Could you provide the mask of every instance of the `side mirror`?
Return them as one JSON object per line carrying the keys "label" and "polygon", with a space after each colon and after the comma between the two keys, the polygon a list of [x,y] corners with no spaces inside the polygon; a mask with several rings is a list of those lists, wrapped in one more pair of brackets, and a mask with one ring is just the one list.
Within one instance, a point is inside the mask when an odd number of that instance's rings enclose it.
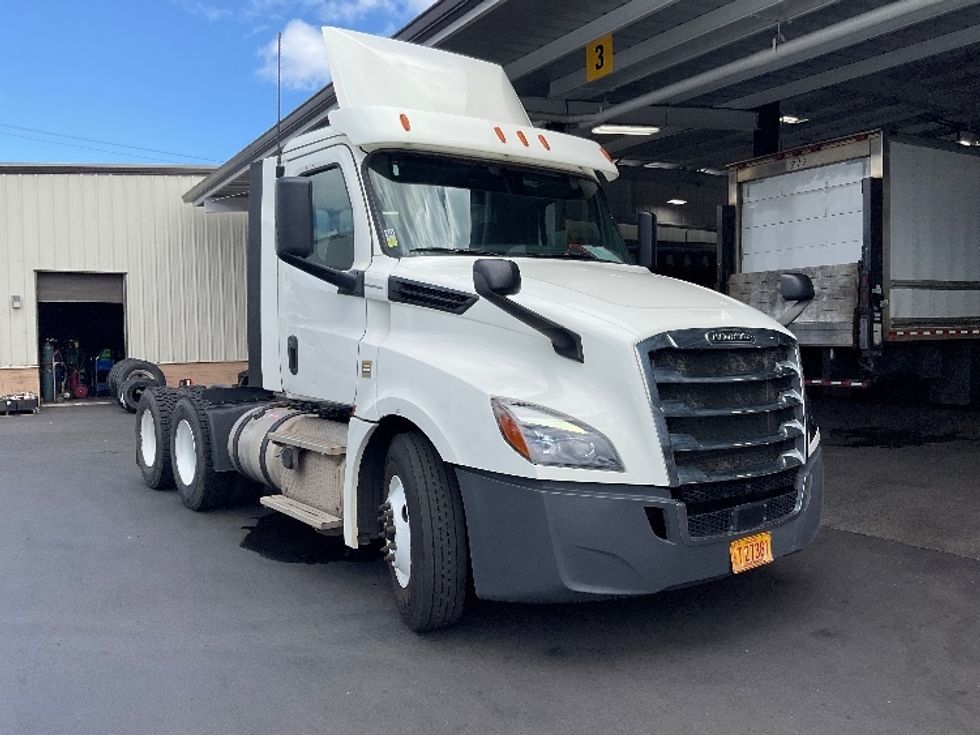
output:
{"label": "side mirror", "polygon": [[473,267],[474,287],[478,294],[485,296],[492,294],[499,296],[508,296],[518,293],[521,289],[521,276],[519,266],[513,261],[501,259],[480,259],[475,261]]}
{"label": "side mirror", "polygon": [[782,326],[788,326],[796,320],[810,304],[815,296],[814,286],[810,277],[802,273],[782,273],[780,280],[780,293],[784,301],[790,304],[786,310],[776,319]]}
{"label": "side mirror", "polygon": [[656,266],[656,217],[651,211],[637,211],[637,218],[638,230],[637,235],[638,241],[637,264],[647,268],[652,271]]}
{"label": "side mirror", "polygon": [[284,177],[276,180],[276,199],[275,204],[276,226],[276,248],[277,254],[305,258],[314,253],[314,229],[312,193],[312,180],[308,177]]}
{"label": "side mirror", "polygon": [[801,273],[782,273],[780,279],[780,293],[784,301],[809,301],[813,299],[815,295],[813,283],[808,275]]}

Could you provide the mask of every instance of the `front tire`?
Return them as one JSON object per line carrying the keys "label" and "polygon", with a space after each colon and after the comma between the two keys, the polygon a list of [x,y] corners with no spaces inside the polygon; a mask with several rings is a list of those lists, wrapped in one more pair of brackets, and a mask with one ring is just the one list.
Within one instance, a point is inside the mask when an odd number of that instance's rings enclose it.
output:
{"label": "front tire", "polygon": [[389,575],[397,607],[406,625],[416,632],[428,631],[454,624],[462,615],[466,596],[469,562],[463,506],[456,478],[450,467],[444,463],[432,444],[419,432],[398,434],[392,441],[387,454],[384,476],[384,491],[386,498],[382,511],[387,540],[386,553]]}
{"label": "front tire", "polygon": [[227,504],[232,497],[236,472],[215,472],[213,465],[210,434],[204,408],[205,403],[192,393],[179,399],[174,409],[170,426],[170,453],[174,482],[183,503],[189,509],[200,512],[216,509]]}

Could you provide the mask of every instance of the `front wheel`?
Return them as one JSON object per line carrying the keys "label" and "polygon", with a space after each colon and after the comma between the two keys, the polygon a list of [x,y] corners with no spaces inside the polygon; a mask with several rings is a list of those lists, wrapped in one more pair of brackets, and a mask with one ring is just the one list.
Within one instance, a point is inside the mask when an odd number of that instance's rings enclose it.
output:
{"label": "front wheel", "polygon": [[385,502],[381,508],[387,541],[386,552],[390,580],[399,612],[407,625],[418,633],[454,624],[463,613],[468,577],[468,550],[462,501],[454,473],[443,461],[431,443],[420,432],[398,434],[392,441],[387,454],[384,477]]}

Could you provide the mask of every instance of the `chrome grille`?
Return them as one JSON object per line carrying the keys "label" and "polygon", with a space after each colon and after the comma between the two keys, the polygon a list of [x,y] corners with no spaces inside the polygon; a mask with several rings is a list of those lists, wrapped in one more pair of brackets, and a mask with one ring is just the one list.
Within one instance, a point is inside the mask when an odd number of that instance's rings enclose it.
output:
{"label": "chrome grille", "polygon": [[654,414],[665,441],[664,451],[669,464],[673,497],[687,504],[690,536],[702,536],[748,530],[744,525],[763,525],[790,513],[795,505],[797,479],[805,457],[802,380],[795,343],[790,337],[770,330],[739,330],[740,343],[710,343],[706,330],[685,330],[660,335],[640,345],[647,368]]}

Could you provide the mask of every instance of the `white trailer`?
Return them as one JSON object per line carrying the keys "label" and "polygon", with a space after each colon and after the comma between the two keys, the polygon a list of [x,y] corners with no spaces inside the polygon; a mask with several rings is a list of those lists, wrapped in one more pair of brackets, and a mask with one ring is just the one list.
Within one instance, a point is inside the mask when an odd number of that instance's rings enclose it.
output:
{"label": "white trailer", "polygon": [[[259,485],[263,504],[326,533],[339,533],[350,548],[383,544],[396,604],[409,627],[425,631],[459,619],[470,583],[480,598],[539,601],[644,594],[751,569],[804,548],[818,532],[824,480],[818,432],[807,412],[796,340],[780,323],[720,293],[656,275],[630,262],[598,182],[618,174],[609,157],[592,141],[533,127],[500,66],[439,51],[339,30],[324,30],[339,107],[329,114],[330,126],[289,140],[281,157],[254,164],[251,172],[248,292],[249,386],[198,390],[153,389],[144,393],[137,417],[137,463],[151,488],[175,487],[191,510],[212,509]],[[784,297],[797,302],[813,296],[805,278],[787,276]]]}
{"label": "white trailer", "polygon": [[802,347],[819,353],[817,382],[854,378],[859,385],[878,375],[901,372],[939,380],[935,397],[956,402],[969,401],[971,368],[980,331],[980,156],[962,147],[889,135],[878,130],[736,164],[730,168],[730,216],[722,227],[722,261],[729,294],[770,314],[779,308],[769,289],[783,271],[793,269],[810,275],[817,294],[812,306],[791,326]]}

